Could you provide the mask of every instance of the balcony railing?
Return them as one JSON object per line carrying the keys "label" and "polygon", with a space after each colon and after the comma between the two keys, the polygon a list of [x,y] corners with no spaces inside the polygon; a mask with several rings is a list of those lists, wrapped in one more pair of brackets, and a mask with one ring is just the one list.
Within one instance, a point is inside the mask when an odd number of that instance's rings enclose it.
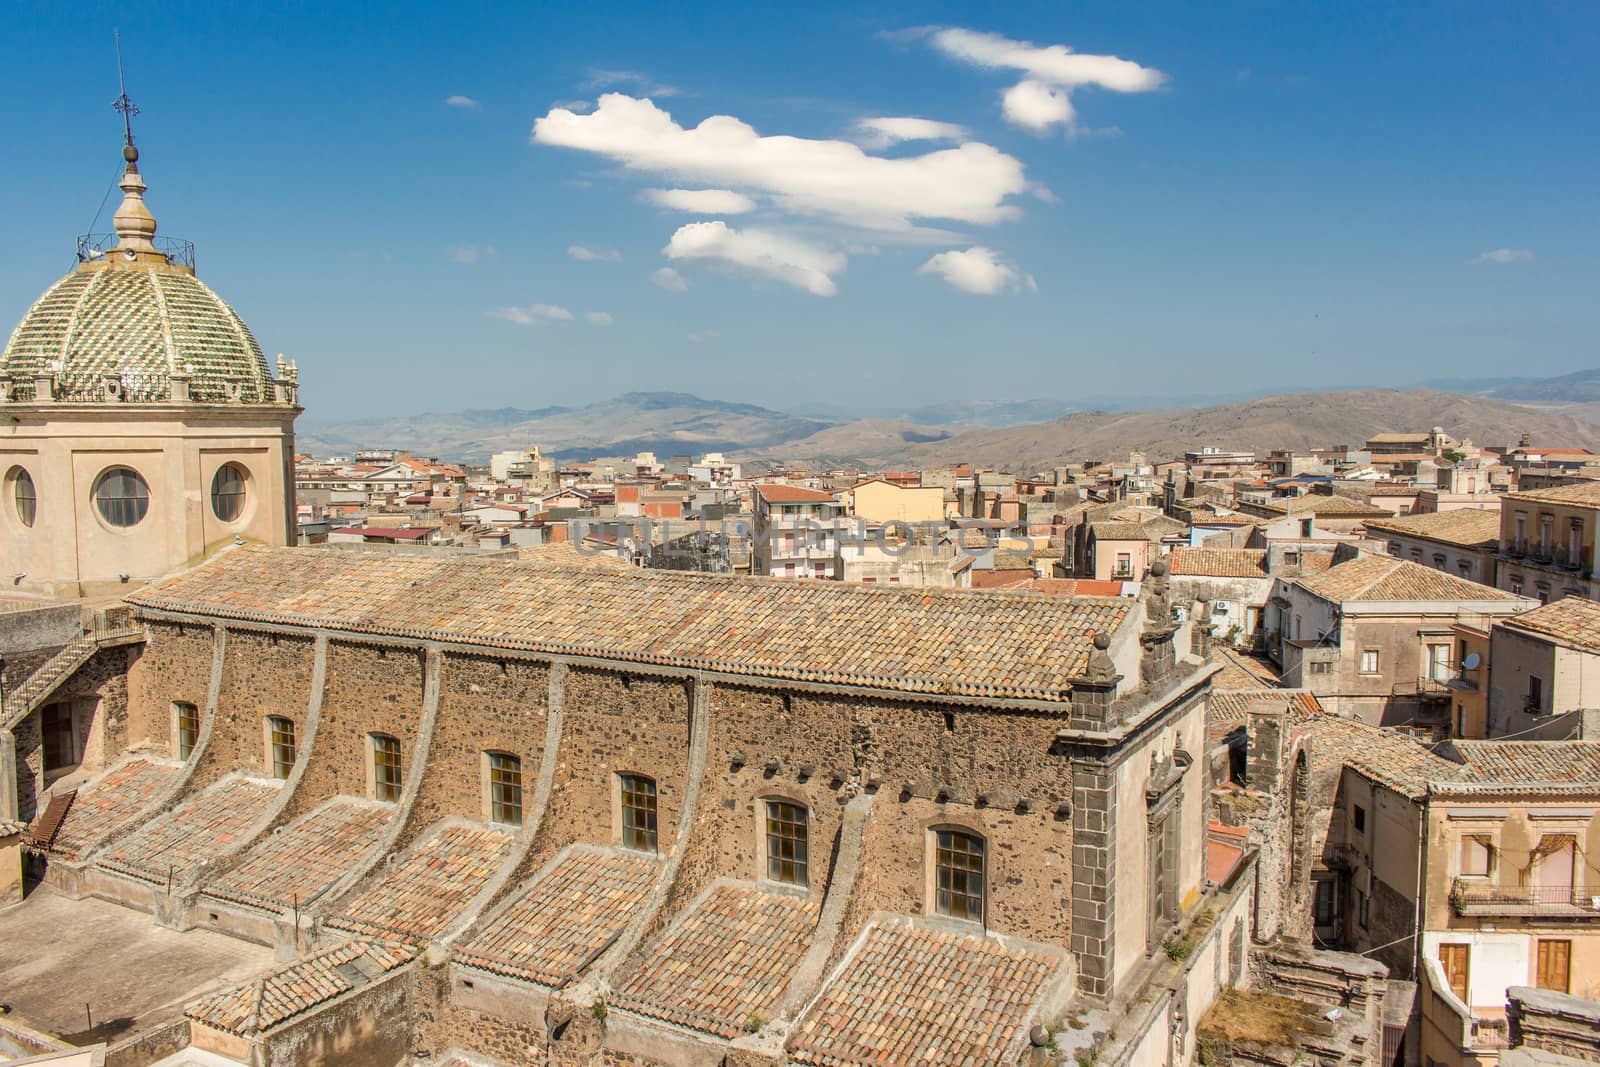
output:
{"label": "balcony railing", "polygon": [[1556,885],[1504,886],[1458,877],[1453,883],[1450,898],[1452,906],[1458,915],[1492,917],[1535,916],[1543,917],[1600,918],[1600,887]]}
{"label": "balcony railing", "polygon": [[1503,552],[1507,555],[1516,558],[1521,558],[1527,554],[1527,543],[1525,539],[1521,538],[1513,538],[1506,541]]}

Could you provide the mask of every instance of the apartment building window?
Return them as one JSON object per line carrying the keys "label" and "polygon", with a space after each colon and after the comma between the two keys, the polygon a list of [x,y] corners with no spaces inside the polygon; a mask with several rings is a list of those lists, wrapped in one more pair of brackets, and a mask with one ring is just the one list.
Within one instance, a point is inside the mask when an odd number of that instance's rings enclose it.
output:
{"label": "apartment building window", "polygon": [[1131,553],[1117,553],[1113,577],[1128,577],[1132,575]]}
{"label": "apartment building window", "polygon": [[1529,675],[1526,701],[1526,711],[1533,713],[1541,711],[1543,707],[1542,680],[1539,676]]}
{"label": "apartment building window", "polygon": [[1470,580],[1472,575],[1472,567],[1469,561],[1463,560],[1458,562],[1458,570],[1461,576]]}
{"label": "apartment building window", "polygon": [[1324,661],[1313,661],[1308,664],[1309,673],[1316,675],[1325,675],[1330,673],[1331,663]]}
{"label": "apartment building window", "polygon": [[393,802],[399,799],[402,787],[401,753],[399,740],[392,736],[380,734],[369,734],[372,772],[372,794],[378,801]]}
{"label": "apartment building window", "polygon": [[1542,554],[1549,555],[1553,545],[1553,535],[1554,521],[1553,516],[1544,513],[1540,518],[1540,549]]}
{"label": "apartment building window", "polygon": [[1368,925],[1368,916],[1367,895],[1361,888],[1354,888],[1354,894],[1356,905],[1356,919],[1359,925],[1364,928]]}
{"label": "apartment building window", "polygon": [[657,852],[657,786],[653,779],[640,775],[624,774],[619,776],[622,837],[623,847],[646,852]]}
{"label": "apartment building window", "polygon": [[1523,579],[1521,575],[1512,575],[1509,580],[1510,590],[1514,595],[1522,595],[1524,587]]}
{"label": "apartment building window", "polygon": [[273,776],[280,779],[288,779],[296,759],[295,724],[289,718],[273,716],[267,719],[270,765]]}
{"label": "apartment building window", "polygon": [[177,702],[174,706],[177,740],[177,755],[180,760],[186,760],[193,751],[198,739],[200,724],[200,718],[197,706],[191,703]]}
{"label": "apartment building window", "polygon": [[1395,541],[1390,541],[1388,544],[1388,553],[1393,557],[1400,558],[1402,551],[1402,547],[1400,543]]}
{"label": "apartment building window", "polygon": [[1314,883],[1313,917],[1315,926],[1324,927],[1333,925],[1336,920],[1336,900],[1337,882],[1332,878],[1323,878]]}
{"label": "apartment building window", "polygon": [[1364,834],[1366,826],[1366,811],[1361,805],[1354,805],[1352,812],[1352,821],[1355,832]]}
{"label": "apartment building window", "polygon": [[1365,674],[1379,674],[1380,659],[1378,649],[1365,649],[1361,651],[1360,666],[1360,673]]}
{"label": "apartment building window", "polygon": [[788,801],[769,800],[765,802],[766,813],[765,826],[766,868],[767,878],[773,881],[804,886],[808,884],[808,814],[805,807]]}
{"label": "apartment building window", "polygon": [[1284,564],[1288,567],[1295,567],[1300,565],[1301,560],[1300,553],[1296,551],[1286,551],[1284,555]]}
{"label": "apartment building window", "polygon": [[1419,563],[1422,559],[1423,553],[1420,548],[1413,548],[1410,553],[1412,560]]}
{"label": "apartment building window", "polygon": [[1525,545],[1526,537],[1526,517],[1525,513],[1519,512],[1515,516],[1515,536],[1514,540],[1515,546],[1520,548]]}
{"label": "apartment building window", "polygon": [[1486,878],[1491,874],[1494,855],[1493,839],[1487,835],[1468,834],[1462,837],[1460,843],[1458,872],[1460,876]]}
{"label": "apartment building window", "polygon": [[1583,525],[1581,519],[1574,518],[1570,521],[1568,543],[1568,562],[1575,566],[1581,562],[1582,546],[1582,531]]}
{"label": "apartment building window", "polygon": [[495,752],[487,754],[490,822],[517,827],[522,824],[522,771],[520,759],[516,755]]}
{"label": "apartment building window", "polygon": [[1432,557],[1433,563],[1436,569],[1442,570],[1446,569],[1447,557],[1442,553],[1435,553]]}
{"label": "apartment building window", "polygon": [[935,860],[935,912],[940,915],[979,922],[983,922],[986,850],[982,837],[957,830],[937,830],[936,835]]}

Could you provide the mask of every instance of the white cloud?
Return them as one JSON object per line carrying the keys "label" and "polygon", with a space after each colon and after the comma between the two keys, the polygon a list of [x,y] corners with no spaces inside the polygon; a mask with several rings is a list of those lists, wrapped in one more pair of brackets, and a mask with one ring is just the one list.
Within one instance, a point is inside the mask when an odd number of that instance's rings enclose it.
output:
{"label": "white cloud", "polygon": [[690,223],[674,233],[663,253],[673,260],[707,260],[740,267],[822,296],[833,296],[837,290],[831,275],[845,270],[847,259],[844,254],[781,234],[756,229],[736,230],[719,221]]}
{"label": "white cloud", "polygon": [[611,249],[597,249],[578,244],[567,247],[567,253],[573,260],[585,262],[621,262],[623,257],[619,250]]}
{"label": "white cloud", "polygon": [[603,311],[591,311],[585,313],[585,318],[590,324],[602,326],[610,326],[614,324],[614,319],[611,313]]}
{"label": "white cloud", "polygon": [[958,141],[966,139],[970,132],[964,127],[956,124],[914,117],[874,117],[859,120],[856,124],[862,145],[871,148],[882,148],[899,142],[927,140],[934,141]]}
{"label": "white cloud", "polygon": [[468,96],[458,94],[449,96],[444,101],[446,105],[457,108],[476,111],[482,109],[479,101]]}
{"label": "white cloud", "polygon": [[786,136],[763,136],[745,122],[728,115],[713,116],[687,130],[651,101],[614,92],[601,96],[595,111],[584,116],[558,107],[534,122],[533,141],[588,152],[618,161],[627,169],[770,196],[787,212],[827,218],[870,229],[911,234],[918,230],[913,220],[942,219],[971,224],[989,224],[1018,217],[1019,209],[1006,201],[1028,188],[1022,163],[981,141],[897,159],[873,156],[851,142]]}
{"label": "white cloud", "polygon": [[454,262],[461,265],[470,265],[476,263],[480,258],[491,257],[498,253],[494,245],[479,246],[467,244],[452,247],[448,253],[450,259]]}
{"label": "white cloud", "polygon": [[981,295],[993,295],[1010,290],[1038,291],[1033,278],[1002,259],[992,250],[978,245],[963,251],[951,250],[935,255],[919,268],[918,274],[936,274],[953,287],[966,292]]}
{"label": "white cloud", "polygon": [[647,97],[668,97],[680,95],[682,90],[673,86],[660,83],[640,72],[624,70],[611,70],[590,68],[588,80],[583,84],[582,88],[593,91],[624,85],[632,86]]}
{"label": "white cloud", "polygon": [[1501,248],[1483,252],[1472,258],[1469,262],[1475,264],[1491,263],[1498,264],[1507,264],[1532,261],[1534,256],[1530,250],[1520,249]]}
{"label": "white cloud", "polygon": [[1026,79],[1002,93],[1002,113],[1008,122],[1036,132],[1046,132],[1052,125],[1073,126],[1076,121],[1076,112],[1067,91],[1033,79]]}
{"label": "white cloud", "polygon": [[954,58],[982,68],[1016,70],[1025,77],[1002,95],[1002,110],[1007,121],[1039,133],[1059,124],[1075,134],[1077,114],[1071,100],[1071,90],[1091,86],[1124,93],[1151,91],[1162,86],[1167,78],[1162,72],[1116,56],[1078,53],[1063,45],[1038,46],[1031,42],[1011,40],[1000,35],[957,28],[944,28],[931,33],[927,38],[934,48]]}
{"label": "white cloud", "polygon": [[692,343],[699,343],[705,340],[713,339],[720,336],[720,332],[716,330],[705,330],[688,333],[685,338]]}
{"label": "white cloud", "polygon": [[645,189],[643,196],[651,202],[664,207],[692,213],[732,215],[743,214],[755,210],[757,203],[749,197],[731,190],[717,189]]}
{"label": "white cloud", "polygon": [[573,317],[572,313],[563,307],[536,303],[523,307],[505,307],[494,309],[486,313],[488,316],[508,321],[520,326],[530,326],[549,321],[570,321]]}
{"label": "white cloud", "polygon": [[685,292],[689,287],[688,282],[678,271],[671,267],[663,267],[650,274],[650,281],[659,287],[672,292]]}

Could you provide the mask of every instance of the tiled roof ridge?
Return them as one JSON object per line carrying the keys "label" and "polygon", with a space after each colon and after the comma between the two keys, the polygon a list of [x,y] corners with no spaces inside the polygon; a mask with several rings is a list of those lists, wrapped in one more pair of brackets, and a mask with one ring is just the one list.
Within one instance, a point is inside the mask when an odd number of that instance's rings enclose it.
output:
{"label": "tiled roof ridge", "polygon": [[[879,589],[834,582],[752,577],[748,578],[636,569],[603,571],[566,563],[531,565],[515,560],[464,557],[394,560],[378,557],[309,556],[306,549],[248,546],[230,553],[200,571],[191,572],[129,596],[125,601],[136,607],[259,622],[560,655],[576,655],[748,676],[773,677],[819,684],[853,685],[906,692],[994,699],[1026,699],[1063,702],[1069,688],[950,683],[925,675],[901,672],[882,675],[823,669],[804,669],[770,663],[755,664],[660,652],[644,652],[598,644],[576,643],[388,624],[373,618],[348,619],[320,618],[302,613],[263,611],[219,603],[201,604],[163,594],[214,571],[273,555],[287,559],[292,553],[322,568],[394,565],[401,562],[418,567],[478,568],[511,575],[519,568],[530,574],[567,576],[589,583],[613,581],[651,582],[680,587],[721,583],[724,590],[779,590],[802,599],[830,598],[835,601],[873,597],[951,604],[978,604],[1013,609],[1020,603],[1036,603],[1056,610],[1081,613],[1098,605],[1115,617],[1086,620],[1116,629],[1131,609],[1126,598],[1084,596],[1064,607],[1060,598],[1046,593],[1008,593],[944,589]],[[1086,639],[1093,627],[1087,626],[1076,636]]]}

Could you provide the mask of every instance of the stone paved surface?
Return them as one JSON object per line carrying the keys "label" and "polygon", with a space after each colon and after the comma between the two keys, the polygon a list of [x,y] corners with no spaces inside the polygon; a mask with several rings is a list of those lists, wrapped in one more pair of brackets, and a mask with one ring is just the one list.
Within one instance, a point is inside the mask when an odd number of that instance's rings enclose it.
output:
{"label": "stone paved surface", "polygon": [[158,885],[165,884],[170,876],[174,884],[181,882],[199,866],[239,842],[248,829],[264,815],[278,792],[279,783],[237,776],[225,779],[151,822],[114,847],[96,861],[96,866]]}
{"label": "stone paved surface", "polygon": [[736,1037],[770,1019],[775,1005],[806,948],[818,916],[818,904],[803,897],[763,892],[748,884],[719,885],[650,951],[614,994],[616,1006],[724,1037]]}
{"label": "stone paved surface", "polygon": [[348,798],[336,798],[257,844],[241,864],[207,887],[206,896],[274,911],[310,904],[362,859],[380,837],[394,810],[389,806]]}
{"label": "stone paved surface", "polygon": [[424,841],[397,863],[389,872],[328,921],[328,927],[362,934],[395,936],[411,941],[428,941],[444,933],[508,855],[513,842],[510,834],[471,826],[447,826]]}
{"label": "stone paved surface", "polygon": [[620,852],[579,847],[568,852],[558,864],[529,885],[525,895],[455,955],[459,963],[553,987],[602,948],[634,918],[656,878],[660,866],[652,860]]}

